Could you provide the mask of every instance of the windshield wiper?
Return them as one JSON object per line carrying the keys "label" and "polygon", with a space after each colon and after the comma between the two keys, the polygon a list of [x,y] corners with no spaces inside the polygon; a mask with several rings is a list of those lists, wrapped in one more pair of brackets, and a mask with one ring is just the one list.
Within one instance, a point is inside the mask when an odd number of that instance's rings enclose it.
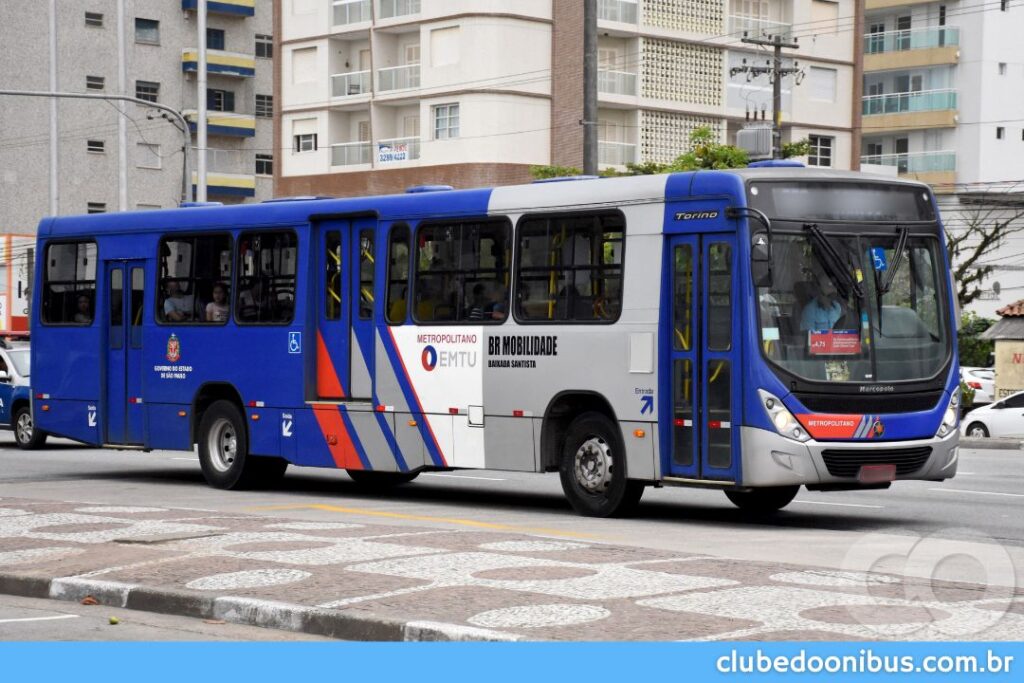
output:
{"label": "windshield wiper", "polygon": [[832,242],[817,224],[804,224],[804,229],[808,231],[822,252],[821,262],[831,278],[836,285],[844,299],[848,297],[851,291],[860,301],[865,298],[864,288],[861,284],[848,269],[847,265]]}
{"label": "windshield wiper", "polygon": [[890,290],[902,261],[909,235],[909,231],[907,227],[901,227],[898,236],[893,257],[893,261],[888,270],[883,281],[879,283],[878,290],[880,294],[885,294]]}

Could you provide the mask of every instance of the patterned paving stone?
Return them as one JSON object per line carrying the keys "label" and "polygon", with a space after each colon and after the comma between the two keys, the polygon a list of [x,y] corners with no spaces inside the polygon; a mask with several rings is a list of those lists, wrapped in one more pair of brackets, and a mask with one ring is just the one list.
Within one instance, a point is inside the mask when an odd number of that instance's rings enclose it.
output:
{"label": "patterned paving stone", "polygon": [[294,583],[309,578],[312,574],[306,571],[291,569],[258,569],[216,574],[199,578],[187,583],[185,587],[196,590],[212,591],[273,587]]}
{"label": "patterned paving stone", "polygon": [[612,614],[608,609],[594,605],[580,604],[548,604],[544,605],[516,606],[496,609],[477,614],[469,618],[468,622],[475,626],[498,629],[519,628],[529,629],[554,626],[572,626],[608,618]]}

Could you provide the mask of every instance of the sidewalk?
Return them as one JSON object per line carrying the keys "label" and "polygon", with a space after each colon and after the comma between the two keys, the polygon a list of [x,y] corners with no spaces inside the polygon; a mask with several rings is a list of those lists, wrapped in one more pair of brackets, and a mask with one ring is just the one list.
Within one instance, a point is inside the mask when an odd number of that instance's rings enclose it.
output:
{"label": "sidewalk", "polygon": [[[0,503],[0,593],[80,601],[91,595],[99,604],[228,621],[355,640],[572,640],[779,639],[1024,640],[1024,603],[1020,595],[985,593],[980,586],[931,582],[928,586],[893,575],[852,573],[614,546],[584,540],[482,530],[394,527],[349,516],[338,522],[313,522],[197,510],[97,505],[4,498]],[[929,602],[912,602],[914,595],[929,595]]]}

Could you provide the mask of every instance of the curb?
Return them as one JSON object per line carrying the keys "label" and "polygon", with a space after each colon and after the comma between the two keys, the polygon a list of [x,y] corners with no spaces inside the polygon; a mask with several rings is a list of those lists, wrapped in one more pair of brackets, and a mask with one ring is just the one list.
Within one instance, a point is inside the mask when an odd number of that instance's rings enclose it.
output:
{"label": "curb", "polygon": [[1022,441],[1018,439],[1004,438],[979,438],[961,437],[959,443],[960,447],[964,448],[984,450],[1021,450],[1022,446]]}
{"label": "curb", "polygon": [[261,627],[355,641],[408,642],[457,642],[474,641],[507,642],[524,640],[523,636],[487,629],[421,620],[405,622],[337,610],[237,596],[211,596],[183,590],[154,588],[132,584],[73,577],[48,578],[0,573],[0,593],[19,596],[79,602],[89,595],[102,605],[127,609],[205,619],[217,619],[236,624]]}

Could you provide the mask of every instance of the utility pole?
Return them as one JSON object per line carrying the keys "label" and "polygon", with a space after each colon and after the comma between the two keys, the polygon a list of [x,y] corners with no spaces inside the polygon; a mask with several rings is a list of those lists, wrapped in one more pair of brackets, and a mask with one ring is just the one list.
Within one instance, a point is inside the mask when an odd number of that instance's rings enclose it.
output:
{"label": "utility pole", "polygon": [[197,62],[197,172],[196,194],[196,202],[207,202],[207,66],[207,0],[197,0],[197,29],[198,33]]}
{"label": "utility pole", "polygon": [[782,48],[799,49],[796,37],[791,41],[784,41],[781,35],[769,35],[764,38],[750,38],[745,34],[741,42],[754,45],[773,48],[773,59],[765,66],[748,65],[744,58],[742,66],[730,68],[730,75],[734,76],[739,73],[748,73],[748,80],[754,77],[767,74],[773,86],[772,147],[772,157],[776,159],[781,158],[781,119],[782,115],[781,96],[781,81],[783,76],[795,75],[797,86],[802,80],[803,72],[795,62],[794,67],[782,68]]}
{"label": "utility pole", "polygon": [[597,0],[584,0],[583,65],[583,140],[583,174],[588,175],[597,175],[598,161],[597,121],[598,117],[597,76]]}

